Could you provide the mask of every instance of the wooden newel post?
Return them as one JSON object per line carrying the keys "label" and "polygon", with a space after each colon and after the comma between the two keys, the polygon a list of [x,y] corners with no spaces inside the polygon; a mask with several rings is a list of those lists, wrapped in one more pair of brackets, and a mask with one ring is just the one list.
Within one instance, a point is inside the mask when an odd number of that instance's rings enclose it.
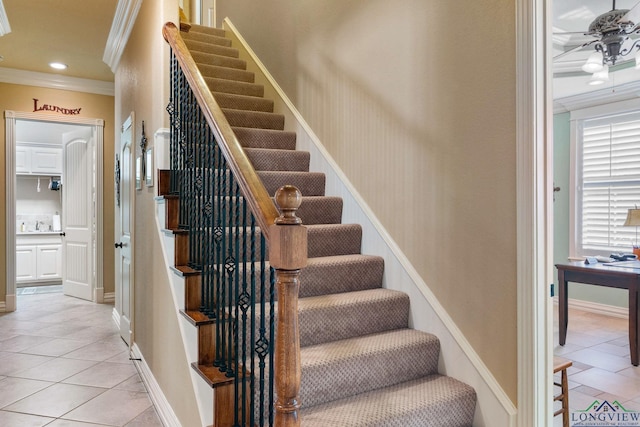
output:
{"label": "wooden newel post", "polygon": [[298,411],[300,407],[299,394],[301,377],[300,342],[298,319],[299,270],[307,265],[307,231],[300,218],[296,217],[296,212],[302,201],[302,195],[296,187],[284,186],[277,190],[275,196],[276,203],[282,212],[280,216],[270,228],[269,235],[269,259],[271,266],[276,269],[276,283],[278,295],[277,328],[275,347],[275,385],[276,391],[275,414],[275,426],[280,427],[301,426]]}

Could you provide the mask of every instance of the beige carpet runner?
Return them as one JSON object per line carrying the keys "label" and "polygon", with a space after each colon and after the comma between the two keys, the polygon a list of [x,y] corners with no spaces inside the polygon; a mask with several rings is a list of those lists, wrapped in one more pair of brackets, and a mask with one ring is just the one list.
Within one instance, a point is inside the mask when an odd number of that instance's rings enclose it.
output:
{"label": "beige carpet runner", "polygon": [[295,150],[296,134],[284,131],[284,115],[273,113],[273,100],[265,99],[263,86],[254,84],[254,74],[246,71],[246,65],[222,30],[194,25],[183,37],[208,85],[270,194],[286,183],[297,186],[304,196],[299,215],[308,227],[309,265],[302,271],[299,308],[301,343],[302,380],[300,393],[302,421],[304,427],[355,426],[422,426],[472,426],[476,400],[475,391],[466,384],[438,374],[439,342],[436,336],[408,328],[410,301],[406,294],[382,287],[384,266],[382,258],[361,253],[362,228],[357,224],[341,224],[342,199],[325,195],[325,174],[309,171],[309,153]]}

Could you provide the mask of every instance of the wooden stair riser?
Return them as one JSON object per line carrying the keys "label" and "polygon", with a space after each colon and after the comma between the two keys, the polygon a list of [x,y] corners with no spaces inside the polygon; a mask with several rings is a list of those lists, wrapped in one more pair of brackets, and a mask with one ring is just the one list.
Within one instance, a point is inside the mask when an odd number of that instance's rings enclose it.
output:
{"label": "wooden stair riser", "polygon": [[[235,403],[235,391],[233,383],[216,388],[214,395],[214,423],[215,427],[232,427],[236,426],[233,408]],[[250,397],[250,392],[247,390],[245,394],[247,397],[245,405],[246,409],[244,419],[249,420]],[[239,410],[238,415],[239,420],[243,419],[242,413]],[[237,406],[241,408],[242,404]]]}
{"label": "wooden stair riser", "polygon": [[185,279],[185,310],[200,310],[201,306],[201,293],[202,275],[193,275],[195,276],[190,276]]}
{"label": "wooden stair riser", "polygon": [[198,364],[212,364],[215,359],[215,326],[212,322],[207,324],[198,326]]}
{"label": "wooden stair riser", "polygon": [[179,227],[179,200],[177,196],[170,196],[165,196],[165,228],[169,230],[177,230]]}
{"label": "wooden stair riser", "polygon": [[174,258],[174,262],[176,266],[188,265],[189,259],[189,239],[187,233],[180,233],[175,235],[174,243],[175,245]]}

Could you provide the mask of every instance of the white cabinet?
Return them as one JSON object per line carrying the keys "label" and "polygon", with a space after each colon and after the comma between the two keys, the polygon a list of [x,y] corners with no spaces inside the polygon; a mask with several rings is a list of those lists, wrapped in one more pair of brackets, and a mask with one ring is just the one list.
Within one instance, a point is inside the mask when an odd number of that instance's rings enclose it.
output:
{"label": "white cabinet", "polygon": [[56,280],[62,278],[62,262],[61,257],[62,245],[38,245],[36,251],[36,264],[37,280]]}
{"label": "white cabinet", "polygon": [[26,147],[16,146],[16,173],[21,174],[26,173],[30,173],[31,169],[31,155],[30,148]]}
{"label": "white cabinet", "polygon": [[31,173],[35,174],[58,175],[62,175],[62,148],[31,147]]}
{"label": "white cabinet", "polygon": [[29,282],[37,280],[36,257],[36,246],[16,246],[16,282]]}
{"label": "white cabinet", "polygon": [[26,146],[22,145],[16,145],[16,174],[23,174],[48,175],[62,175],[62,163],[63,159],[62,148],[54,147]]}
{"label": "white cabinet", "polygon": [[17,236],[16,245],[16,281],[19,283],[29,282],[60,281],[62,278],[62,250],[61,239],[59,235],[40,235],[39,232]]}

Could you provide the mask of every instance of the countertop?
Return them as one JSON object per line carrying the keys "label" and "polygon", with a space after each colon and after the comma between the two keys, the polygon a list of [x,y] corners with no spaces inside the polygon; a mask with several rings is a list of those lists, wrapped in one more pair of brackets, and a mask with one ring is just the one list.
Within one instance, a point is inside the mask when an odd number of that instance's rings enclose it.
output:
{"label": "countertop", "polygon": [[16,235],[21,236],[25,236],[30,235],[28,236],[35,235],[59,235],[64,231],[28,231],[22,232],[18,231],[17,233],[16,231]]}

